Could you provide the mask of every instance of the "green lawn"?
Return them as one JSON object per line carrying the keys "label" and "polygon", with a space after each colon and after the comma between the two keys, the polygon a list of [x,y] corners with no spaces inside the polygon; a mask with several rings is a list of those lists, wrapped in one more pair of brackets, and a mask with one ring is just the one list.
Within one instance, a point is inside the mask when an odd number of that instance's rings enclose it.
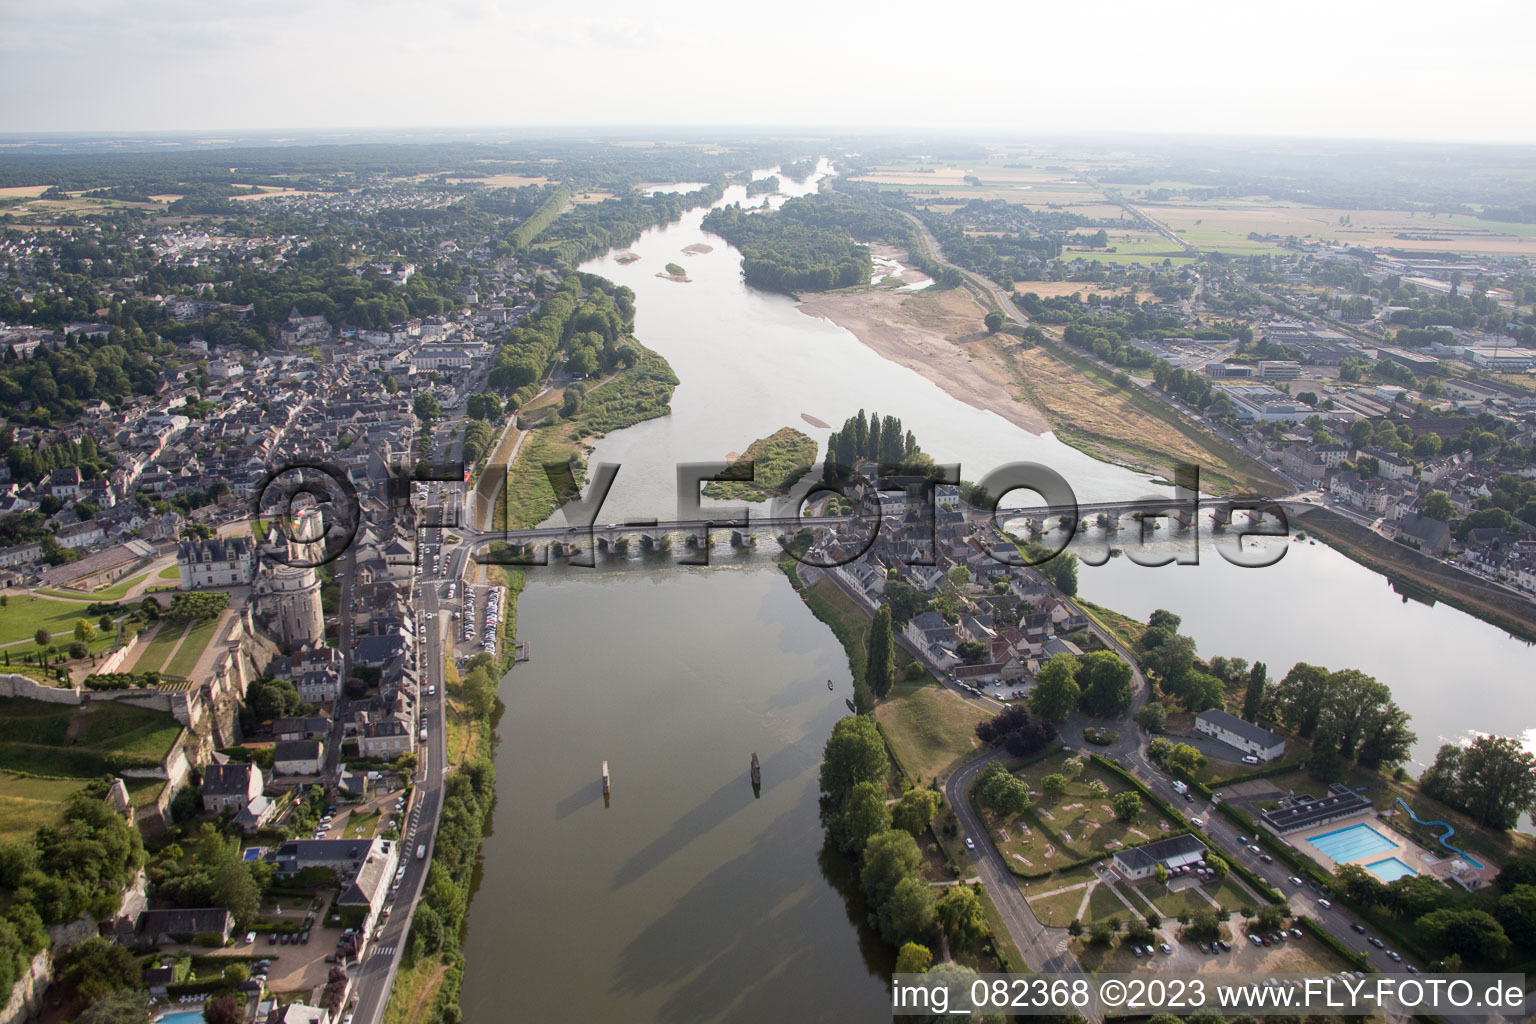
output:
{"label": "green lawn", "polygon": [[86,615],[84,610],[91,601],[85,600],[71,601],[21,594],[11,594],[6,605],[0,608],[0,645],[19,643],[31,648],[31,641],[38,628],[47,628],[51,634],[71,633],[78,618],[85,617],[94,624],[97,617]]}
{"label": "green lawn", "polygon": [[161,570],[157,575],[157,578],[164,579],[179,580],[180,571],[177,565],[173,564]]}
{"label": "green lawn", "polygon": [[180,647],[163,670],[168,674],[183,676],[190,675],[201,656],[214,636],[219,617],[198,622],[187,634]]}
{"label": "green lawn", "polygon": [[918,780],[929,780],[944,773],[956,760],[967,756],[981,744],[975,734],[976,725],[991,716],[976,702],[969,701],[933,682],[919,683],[897,683],[888,698],[876,706],[875,717],[904,766]]}
{"label": "green lawn", "polygon": [[1086,892],[1086,888],[1075,888],[1068,891],[1030,900],[1030,906],[1041,922],[1051,926],[1064,926],[1076,917]]}
{"label": "green lawn", "polygon": [[65,802],[85,784],[79,779],[51,779],[33,778],[8,772],[0,772],[0,841],[7,841],[32,835],[40,826],[58,824]]}
{"label": "green lawn", "polygon": [[1091,924],[1116,916],[1123,922],[1129,921],[1133,914],[1115,894],[1109,884],[1101,883],[1095,887],[1089,901],[1083,920],[1085,924]]}
{"label": "green lawn", "polygon": [[169,714],[112,702],[98,702],[84,707],[50,704],[18,698],[0,698],[0,768],[51,777],[74,778],[100,777],[126,766],[147,766],[159,763],[183,729]]}
{"label": "green lawn", "polygon": [[170,659],[171,653],[185,629],[174,623],[162,622],[147,646],[143,646],[137,659],[130,670],[137,673],[163,670],[166,662]]}

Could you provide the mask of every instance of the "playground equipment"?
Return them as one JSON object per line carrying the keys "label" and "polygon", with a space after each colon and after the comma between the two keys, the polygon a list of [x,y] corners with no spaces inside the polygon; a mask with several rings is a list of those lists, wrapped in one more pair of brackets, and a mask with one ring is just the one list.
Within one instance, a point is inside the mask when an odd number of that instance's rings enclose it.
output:
{"label": "playground equipment", "polygon": [[1397,802],[1415,823],[1424,826],[1433,828],[1438,827],[1445,830],[1438,838],[1440,844],[1474,867],[1480,869],[1484,867],[1483,863],[1465,851],[1447,841],[1454,834],[1455,830],[1449,823],[1439,820],[1426,820],[1419,818],[1416,814],[1402,798],[1398,798]]}

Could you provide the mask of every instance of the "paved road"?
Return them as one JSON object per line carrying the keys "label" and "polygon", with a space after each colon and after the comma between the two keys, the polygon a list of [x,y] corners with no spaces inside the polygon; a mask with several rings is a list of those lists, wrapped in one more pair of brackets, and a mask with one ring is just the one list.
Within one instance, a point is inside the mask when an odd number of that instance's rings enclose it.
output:
{"label": "paved road", "polygon": [[[394,911],[381,930],[379,938],[370,944],[357,976],[357,1000],[353,1024],[379,1024],[403,953],[414,911],[422,891],[430,863],[442,807],[445,758],[445,729],[443,711],[444,678],[445,624],[438,600],[443,579],[428,576],[419,587],[417,628],[422,661],[421,720],[427,730],[428,741],[422,746],[414,796],[400,845],[401,862],[407,871],[393,903]],[[428,509],[436,509],[444,501],[443,484],[429,485]],[[423,532],[423,544],[441,545],[444,530],[433,528]],[[426,696],[427,688],[435,688],[434,696]]]}

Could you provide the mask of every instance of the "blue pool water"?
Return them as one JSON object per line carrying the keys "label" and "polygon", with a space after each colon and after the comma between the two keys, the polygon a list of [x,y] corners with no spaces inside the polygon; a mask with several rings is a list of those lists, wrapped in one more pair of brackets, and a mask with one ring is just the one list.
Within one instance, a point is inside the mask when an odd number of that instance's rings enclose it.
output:
{"label": "blue pool water", "polygon": [[1339,864],[1349,863],[1372,854],[1395,850],[1397,845],[1367,824],[1357,824],[1347,828],[1312,837],[1308,841],[1323,854]]}
{"label": "blue pool water", "polygon": [[1371,863],[1366,865],[1367,869],[1383,881],[1389,883],[1399,878],[1417,876],[1418,872],[1399,859],[1394,857]]}
{"label": "blue pool water", "polygon": [[204,1019],[203,1011],[199,1009],[194,1010],[178,1011],[159,1018],[156,1024],[200,1024]]}

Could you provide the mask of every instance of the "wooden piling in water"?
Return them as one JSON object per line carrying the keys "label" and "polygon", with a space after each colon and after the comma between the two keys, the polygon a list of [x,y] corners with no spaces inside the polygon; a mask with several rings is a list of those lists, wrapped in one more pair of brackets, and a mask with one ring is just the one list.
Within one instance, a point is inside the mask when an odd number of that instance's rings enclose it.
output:
{"label": "wooden piling in water", "polygon": [[601,772],[603,793],[606,798],[610,793],[610,775],[608,761],[603,761]]}

